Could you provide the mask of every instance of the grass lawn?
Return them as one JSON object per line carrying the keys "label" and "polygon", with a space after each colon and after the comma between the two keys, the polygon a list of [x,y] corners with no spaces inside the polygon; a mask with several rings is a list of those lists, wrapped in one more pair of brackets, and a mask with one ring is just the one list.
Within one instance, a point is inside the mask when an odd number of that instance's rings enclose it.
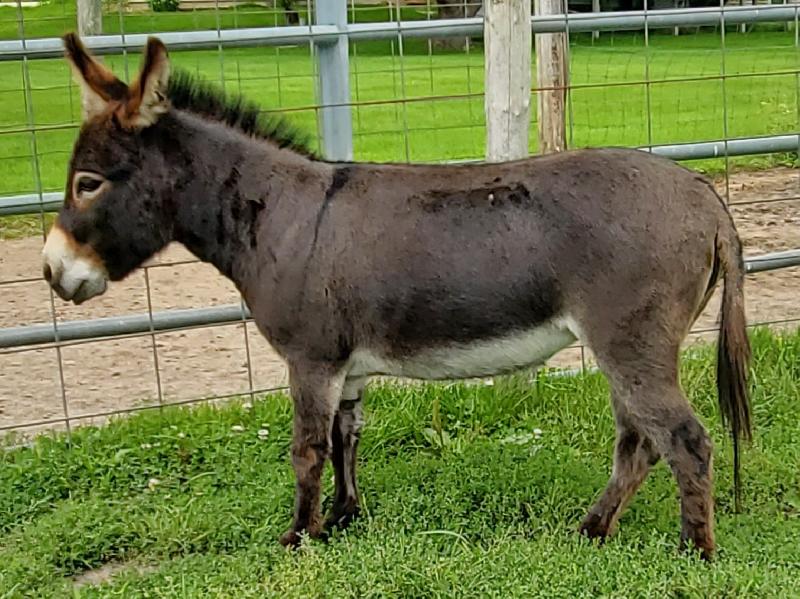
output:
{"label": "grass lawn", "polygon": [[[360,474],[365,517],[326,544],[311,541],[294,554],[281,549],[275,540],[289,523],[294,482],[288,459],[291,407],[284,394],[260,398],[249,410],[243,404],[150,412],[73,433],[71,447],[63,436],[40,437],[31,448],[0,452],[0,597],[63,597],[73,593],[73,578],[105,565],[119,573],[102,587],[85,584],[74,592],[81,597],[346,597],[350,596],[737,597],[800,597],[800,434],[796,413],[800,400],[800,332],[777,337],[760,330],[754,333],[755,441],[744,452],[745,511],[732,514],[730,445],[716,415],[712,347],[696,347],[686,353],[682,375],[685,389],[715,438],[718,561],[710,565],[677,551],[679,520],[675,486],[666,466],[659,464],[622,520],[619,534],[599,548],[575,533],[580,519],[604,484],[610,469],[613,429],[604,378],[593,373],[576,378],[541,376],[531,383],[522,376],[497,379],[495,385],[376,386],[369,390]],[[328,494],[332,486],[330,469],[324,477]],[[268,438],[259,440],[258,429],[270,430]],[[435,403],[441,416],[433,420]]]}
{"label": "grass lawn", "polygon": [[[719,34],[709,31],[675,37],[661,33],[652,35],[649,51],[645,49],[642,34],[604,34],[594,45],[587,36],[574,36],[571,50],[572,91],[569,109],[570,146],[636,145],[674,143],[797,131],[800,89],[796,73],[800,59],[793,32],[761,28],[747,34],[728,33],[723,54]],[[356,43],[351,49],[351,94],[354,101],[355,156],[358,160],[427,161],[479,158],[484,149],[483,76],[482,46],[475,46],[469,53],[435,50],[430,55],[426,41],[408,40],[400,57],[397,44],[386,42]],[[30,108],[26,105],[23,63],[0,61],[0,196],[31,192],[40,185],[46,191],[63,190],[68,158],[79,120],[79,100],[64,60],[38,60],[27,63],[32,87]],[[268,109],[285,109],[305,129],[316,132],[314,65],[307,47],[239,49],[171,53],[174,62],[223,84],[228,91],[245,93]],[[213,10],[182,13],[106,14],[105,27],[108,33],[215,28],[217,18]],[[74,4],[54,0],[39,8],[25,10],[27,36],[56,36],[74,28]],[[251,8],[220,12],[220,24],[227,27],[275,25],[275,13]],[[40,232],[37,217],[26,219],[0,219],[0,238]],[[139,55],[106,57],[107,63],[124,78],[132,78],[138,67]],[[0,39],[18,38],[15,9],[0,9]],[[790,155],[736,159],[735,164],[754,168],[793,161]],[[701,170],[720,172],[726,166],[722,159],[692,163]],[[726,74],[737,76],[726,80],[673,81],[680,78],[717,76],[724,62]],[[386,9],[356,12],[359,20],[386,20]],[[536,153],[536,122],[531,124],[531,153]],[[420,17],[421,13],[411,10],[403,18]],[[644,85],[646,79],[665,82]],[[39,129],[33,137],[30,124]]]}

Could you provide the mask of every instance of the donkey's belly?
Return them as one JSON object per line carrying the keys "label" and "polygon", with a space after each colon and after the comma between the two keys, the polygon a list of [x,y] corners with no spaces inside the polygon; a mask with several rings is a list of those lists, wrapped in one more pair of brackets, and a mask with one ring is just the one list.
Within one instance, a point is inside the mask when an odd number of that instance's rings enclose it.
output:
{"label": "donkey's belly", "polygon": [[495,338],[423,349],[405,357],[386,357],[393,352],[358,349],[353,355],[349,376],[389,375],[423,379],[454,379],[486,376],[508,372],[524,367],[541,364],[555,353],[573,342],[576,338],[566,318],[540,325],[527,331],[518,331],[512,334]]}

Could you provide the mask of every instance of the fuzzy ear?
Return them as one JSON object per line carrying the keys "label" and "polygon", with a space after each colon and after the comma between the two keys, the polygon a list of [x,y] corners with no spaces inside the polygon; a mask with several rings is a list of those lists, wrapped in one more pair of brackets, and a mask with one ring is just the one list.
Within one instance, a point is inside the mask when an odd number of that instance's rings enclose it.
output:
{"label": "fuzzy ear", "polygon": [[136,128],[143,128],[153,125],[161,115],[169,110],[170,105],[167,95],[170,67],[166,46],[158,39],[150,36],[146,46],[143,66],[138,78],[130,87],[128,92],[129,98],[126,104],[125,117],[127,125]]}
{"label": "fuzzy ear", "polygon": [[103,112],[111,101],[123,101],[128,95],[128,86],[116,77],[106,68],[95,60],[86,50],[77,35],[70,33],[63,37],[66,53],[66,57],[72,69],[75,82],[80,86],[84,121]]}

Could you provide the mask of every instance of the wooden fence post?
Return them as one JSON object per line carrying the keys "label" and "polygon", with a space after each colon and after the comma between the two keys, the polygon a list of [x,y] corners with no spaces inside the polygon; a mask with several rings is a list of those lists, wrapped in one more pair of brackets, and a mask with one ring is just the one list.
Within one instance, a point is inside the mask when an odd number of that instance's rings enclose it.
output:
{"label": "wooden fence post", "polygon": [[[567,48],[567,33],[538,33],[535,39],[537,75],[537,85],[540,89],[537,93],[539,148],[541,154],[566,150],[566,125],[565,114],[568,79]],[[564,0],[536,0],[536,14],[541,16],[564,14]]]}
{"label": "wooden fence post", "polygon": [[485,104],[486,126],[486,160],[490,162],[508,161],[528,156],[528,148],[530,117],[531,63],[531,0],[486,0],[484,29],[485,51]]}
{"label": "wooden fence post", "polygon": [[77,0],[77,9],[78,31],[80,37],[94,35],[98,35],[102,33],[102,0]]}

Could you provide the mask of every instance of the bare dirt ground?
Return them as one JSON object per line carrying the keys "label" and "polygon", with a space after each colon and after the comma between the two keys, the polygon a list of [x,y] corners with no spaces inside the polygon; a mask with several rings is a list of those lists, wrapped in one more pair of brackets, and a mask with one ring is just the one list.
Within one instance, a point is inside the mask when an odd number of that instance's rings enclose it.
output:
{"label": "bare dirt ground", "polygon": [[[202,397],[247,393],[251,388],[262,389],[286,384],[285,366],[251,324],[247,326],[250,361],[245,342],[244,323],[215,327],[63,346],[60,370],[56,348],[0,353],[0,429],[64,417],[65,407],[71,418]],[[774,169],[766,172],[732,174],[729,187],[733,213],[748,255],[800,248],[800,203],[785,199],[800,196],[800,172],[788,169]],[[182,248],[171,246],[152,262],[158,266],[148,270],[153,311],[231,304],[240,300],[236,291],[213,267],[195,262],[172,265],[192,258]],[[41,238],[0,242],[0,281],[30,279],[0,288],[0,328],[52,322],[50,293],[40,277]],[[800,318],[800,267],[750,276],[747,283],[748,312],[751,323]],[[55,316],[59,321],[147,313],[148,301],[144,273],[140,271],[111,287],[107,294],[78,308],[55,299]],[[550,364],[563,366],[580,364],[580,350],[568,349],[553,358]],[[715,326],[718,304],[715,299],[697,323],[697,329]],[[719,182],[720,192],[727,193],[724,181]]]}

